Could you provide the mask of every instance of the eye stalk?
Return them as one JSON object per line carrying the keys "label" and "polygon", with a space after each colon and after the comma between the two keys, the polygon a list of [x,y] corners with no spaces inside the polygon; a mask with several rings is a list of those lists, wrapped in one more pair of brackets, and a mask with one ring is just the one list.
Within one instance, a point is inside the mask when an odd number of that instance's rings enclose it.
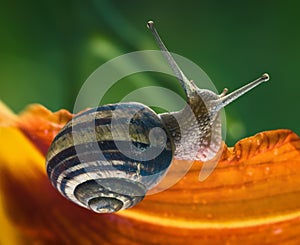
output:
{"label": "eye stalk", "polygon": [[266,73],[265,72],[262,76],[252,82],[251,82],[236,90],[229,94],[227,94],[228,90],[226,87],[220,95],[220,98],[215,101],[216,106],[212,109],[214,112],[218,112],[221,109],[241,96],[254,88],[264,82],[267,82],[269,79],[270,78],[268,74]]}
{"label": "eye stalk", "polygon": [[153,21],[148,21],[147,26],[151,31],[159,47],[185,92],[187,97],[187,105],[182,111],[159,114],[170,135],[176,135],[173,139],[175,143],[175,158],[188,160],[193,159],[197,159],[203,161],[207,161],[214,157],[220,148],[222,139],[220,118],[219,111],[227,105],[260,84],[269,80],[269,75],[266,73],[259,78],[228,94],[228,90],[226,87],[221,94],[217,95],[211,91],[199,88],[195,85],[193,81],[188,79],[179,67],[161,39],[156,29]]}
{"label": "eye stalk", "polygon": [[194,95],[194,94],[197,89],[197,88],[194,83],[187,78],[183,72],[179,67],[174,59],[164,44],[159,35],[156,29],[153,21],[148,21],[147,26],[151,31],[153,35],[153,36],[161,50],[168,63],[179,81],[187,96],[189,98]]}
{"label": "eye stalk", "polygon": [[[154,24],[154,21],[148,21],[147,26],[151,31],[155,39],[163,54],[178,80],[185,91],[188,98],[195,96],[195,91],[199,90],[192,80],[188,79],[183,72],[179,67],[169,51],[164,44],[157,31]],[[218,111],[239,97],[252,89],[258,85],[269,80],[269,76],[266,72],[262,76],[254,81],[227,95],[228,90],[226,87],[223,91],[219,96],[220,99],[216,101],[218,104],[214,109],[214,111]]]}

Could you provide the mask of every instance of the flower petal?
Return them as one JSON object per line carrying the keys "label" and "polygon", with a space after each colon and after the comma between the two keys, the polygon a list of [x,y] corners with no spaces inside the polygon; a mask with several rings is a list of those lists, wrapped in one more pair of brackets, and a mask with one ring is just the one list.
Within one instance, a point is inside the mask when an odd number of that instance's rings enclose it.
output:
{"label": "flower petal", "polygon": [[[176,184],[163,192],[146,196],[144,200],[134,208],[114,214],[96,214],[75,205],[64,198],[51,186],[46,175],[43,155],[57,132],[72,115],[64,111],[54,114],[39,106],[34,106],[16,119],[13,114],[0,111],[0,173],[0,194],[2,201],[0,208],[0,226],[6,225],[5,234],[11,235],[10,244],[181,244],[265,244],[290,242],[294,244],[300,244],[300,137],[288,130],[278,130],[265,132],[238,142],[234,148],[225,147],[222,157],[213,173],[203,182],[199,182],[199,173],[202,166],[202,162],[195,162],[187,174]],[[169,173],[170,178],[177,177],[176,171],[187,162],[181,161],[174,161]],[[3,115],[8,116],[9,123],[4,124]]]}
{"label": "flower petal", "polygon": [[0,99],[0,127],[10,126],[14,125],[17,118],[17,116],[3,103]]}
{"label": "flower petal", "polygon": [[57,112],[53,113],[44,107],[35,103],[34,105],[28,106],[25,111],[21,113],[18,122],[18,126],[22,131],[38,148],[44,155],[47,153],[48,148],[51,143],[53,139],[63,126],[72,118],[72,114],[65,110],[61,110]]}

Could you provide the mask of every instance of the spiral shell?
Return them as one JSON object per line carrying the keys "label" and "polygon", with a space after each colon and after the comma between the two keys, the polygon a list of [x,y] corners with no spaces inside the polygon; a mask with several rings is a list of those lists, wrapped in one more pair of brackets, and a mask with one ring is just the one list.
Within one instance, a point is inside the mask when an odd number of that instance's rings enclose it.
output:
{"label": "spiral shell", "polygon": [[[88,110],[74,117],[60,132],[55,138],[49,150],[46,158],[47,166],[47,173],[53,185],[63,196],[80,205],[96,212],[114,212],[131,207],[141,201],[148,190],[160,181],[171,163],[173,152],[173,144],[168,136],[164,141],[156,140],[168,134],[158,115],[148,107],[138,103],[120,103],[107,105]],[[153,157],[153,152],[160,153]],[[120,149],[120,145],[125,147]]]}

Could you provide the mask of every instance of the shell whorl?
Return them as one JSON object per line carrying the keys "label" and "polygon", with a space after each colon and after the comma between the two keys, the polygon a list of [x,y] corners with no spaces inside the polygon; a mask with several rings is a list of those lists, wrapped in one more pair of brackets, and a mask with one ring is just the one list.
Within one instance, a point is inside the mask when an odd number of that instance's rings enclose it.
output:
{"label": "shell whorl", "polygon": [[[86,111],[74,117],[60,132],[55,138],[47,154],[47,172],[53,186],[63,195],[75,203],[98,212],[113,212],[131,207],[142,200],[148,190],[158,183],[165,173],[171,163],[173,152],[173,144],[168,136],[165,143],[162,147],[159,142],[153,142],[152,139],[159,139],[162,134],[151,136],[157,128],[168,134],[158,116],[150,108],[138,103],[120,103],[103,106]],[[157,155],[151,158],[150,151],[158,149],[162,150]],[[123,143],[128,147],[123,149],[117,147]],[[112,128],[112,118],[114,118],[114,126]]]}

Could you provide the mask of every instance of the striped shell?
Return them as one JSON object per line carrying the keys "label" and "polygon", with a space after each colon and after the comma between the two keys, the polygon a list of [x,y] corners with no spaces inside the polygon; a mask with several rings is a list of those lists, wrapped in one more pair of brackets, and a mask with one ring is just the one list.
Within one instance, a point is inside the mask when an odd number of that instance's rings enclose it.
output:
{"label": "striped shell", "polygon": [[148,107],[138,103],[118,103],[91,109],[76,116],[69,122],[65,126],[54,139],[46,157],[47,167],[47,173],[53,185],[63,196],[80,205],[96,212],[113,212],[131,207],[140,202],[148,191],[162,179],[171,162],[173,153],[173,145],[158,115]]}

